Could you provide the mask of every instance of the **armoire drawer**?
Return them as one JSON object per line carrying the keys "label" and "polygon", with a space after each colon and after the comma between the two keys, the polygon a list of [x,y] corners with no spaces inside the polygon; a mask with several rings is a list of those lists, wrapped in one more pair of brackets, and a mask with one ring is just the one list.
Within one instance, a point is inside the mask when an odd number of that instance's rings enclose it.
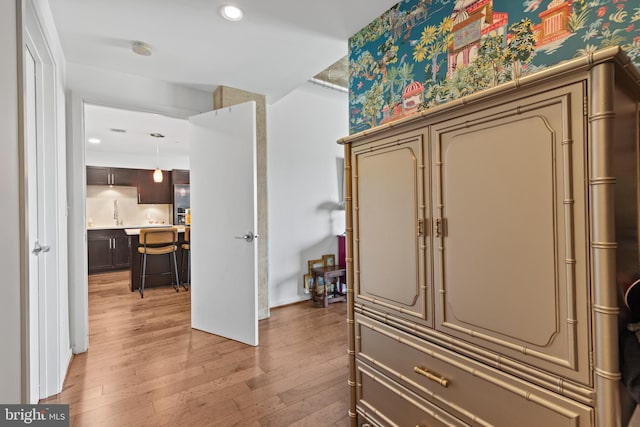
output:
{"label": "armoire drawer", "polygon": [[372,424],[382,426],[418,426],[422,427],[469,426],[463,422],[386,377],[365,364],[358,362],[357,367],[358,397],[357,412],[367,420],[362,425]]}
{"label": "armoire drawer", "polygon": [[562,426],[590,425],[594,409],[567,398],[450,351],[361,315],[356,315],[356,358],[365,362],[457,417],[473,425],[535,427],[543,425]]}

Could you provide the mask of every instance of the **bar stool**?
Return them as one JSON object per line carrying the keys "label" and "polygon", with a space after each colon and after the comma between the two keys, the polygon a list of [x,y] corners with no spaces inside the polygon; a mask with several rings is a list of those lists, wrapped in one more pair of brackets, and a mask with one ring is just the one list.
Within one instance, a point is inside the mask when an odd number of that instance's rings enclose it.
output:
{"label": "bar stool", "polygon": [[[141,299],[144,295],[145,280],[147,276],[156,275],[175,274],[175,283],[174,287],[177,293],[179,290],[179,280],[176,257],[178,237],[178,231],[176,227],[159,227],[155,228],[146,228],[140,229],[138,253],[142,255],[141,264],[142,262],[140,291]],[[146,275],[147,259],[147,255],[169,255],[169,259],[170,271]]]}
{"label": "bar stool", "polygon": [[182,251],[181,262],[182,269],[181,276],[184,276],[184,265],[185,265],[184,261],[185,253],[187,254],[187,283],[183,279],[181,282],[182,286],[187,290],[190,285],[190,257],[191,259],[190,252],[190,226],[186,226],[184,233],[184,243],[181,244]]}

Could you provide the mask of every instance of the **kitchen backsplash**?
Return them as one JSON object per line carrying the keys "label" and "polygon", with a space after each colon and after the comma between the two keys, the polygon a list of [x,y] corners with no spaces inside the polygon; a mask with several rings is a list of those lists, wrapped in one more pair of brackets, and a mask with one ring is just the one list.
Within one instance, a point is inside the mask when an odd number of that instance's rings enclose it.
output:
{"label": "kitchen backsplash", "polygon": [[86,188],[87,227],[102,227],[115,225],[114,214],[114,201],[117,200],[118,212],[118,217],[122,225],[127,226],[140,226],[150,224],[171,223],[171,215],[172,205],[168,204],[160,204],[150,205],[137,203],[137,189],[134,187],[88,185]]}

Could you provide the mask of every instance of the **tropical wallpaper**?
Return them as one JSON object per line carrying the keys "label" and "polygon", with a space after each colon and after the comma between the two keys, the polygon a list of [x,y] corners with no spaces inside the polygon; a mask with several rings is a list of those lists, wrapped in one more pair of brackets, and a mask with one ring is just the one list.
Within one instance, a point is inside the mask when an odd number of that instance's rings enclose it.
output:
{"label": "tropical wallpaper", "polygon": [[620,45],[636,64],[640,67],[640,2],[636,0],[403,0],[349,39],[349,60],[350,134],[410,115],[433,106],[510,80],[515,76],[529,74],[566,60],[605,47]]}

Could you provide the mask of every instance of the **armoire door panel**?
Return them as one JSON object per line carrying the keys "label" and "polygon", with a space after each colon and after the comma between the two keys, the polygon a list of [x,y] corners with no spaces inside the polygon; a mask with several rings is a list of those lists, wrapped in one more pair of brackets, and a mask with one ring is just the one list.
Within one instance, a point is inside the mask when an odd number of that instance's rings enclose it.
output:
{"label": "armoire door panel", "polygon": [[432,136],[436,201],[433,217],[445,219],[446,231],[439,239],[440,249],[436,254],[436,329],[536,366],[588,383],[589,338],[585,332],[588,321],[588,288],[587,243],[584,236],[586,205],[584,171],[584,121],[582,107],[582,84],[567,87],[473,114],[434,126]]}
{"label": "armoire door panel", "polygon": [[[556,234],[553,157],[555,146],[555,136],[539,116],[444,137],[440,144],[443,163],[442,180],[444,184],[442,191],[448,226],[444,272],[447,280],[445,313],[447,321],[475,326],[539,346],[546,346],[558,332],[559,313],[556,301],[558,283],[555,250]],[[467,286],[479,278],[494,278],[476,286]],[[527,134],[515,139],[524,126],[528,129]],[[537,319],[528,323],[522,319]],[[491,253],[490,257],[481,255]]]}
{"label": "armoire door panel", "polygon": [[425,290],[427,277],[425,271],[424,201],[423,144],[421,134],[411,138],[380,144],[376,148],[363,151],[354,150],[354,225],[355,247],[354,254],[356,298],[360,301],[398,311],[413,317],[426,318],[427,310]]}

